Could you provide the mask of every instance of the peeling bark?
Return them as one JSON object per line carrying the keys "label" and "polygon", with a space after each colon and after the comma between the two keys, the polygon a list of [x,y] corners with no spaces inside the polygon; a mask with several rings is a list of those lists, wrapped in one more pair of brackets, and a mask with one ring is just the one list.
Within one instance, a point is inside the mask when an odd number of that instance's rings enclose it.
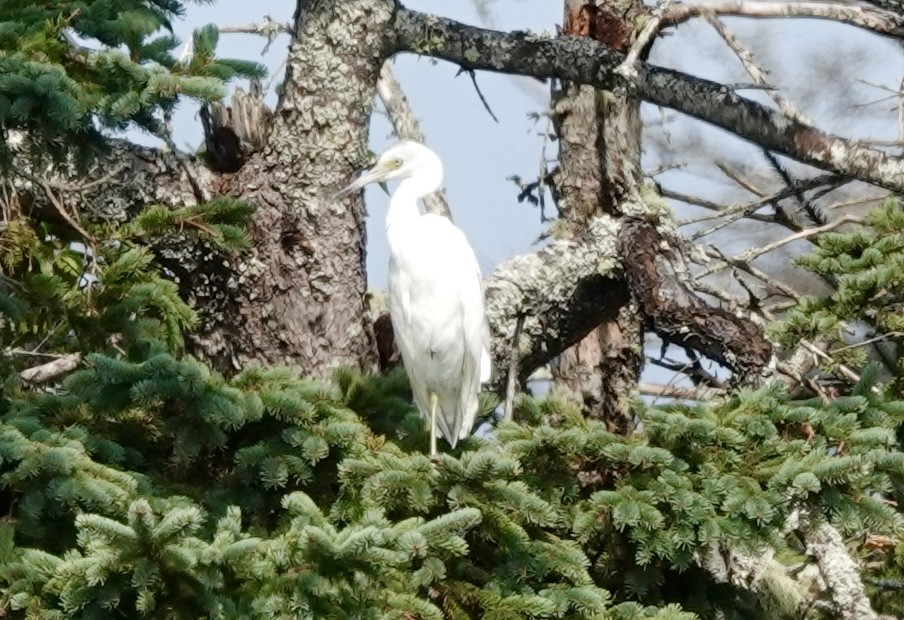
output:
{"label": "peeling bark", "polygon": [[687,267],[675,243],[668,240],[650,223],[632,219],[624,223],[619,235],[619,254],[624,260],[626,278],[645,316],[656,333],[666,341],[690,347],[704,355],[729,367],[738,375],[737,382],[754,385],[771,358],[772,347],[757,324],[720,308],[711,307],[698,297],[687,284]]}

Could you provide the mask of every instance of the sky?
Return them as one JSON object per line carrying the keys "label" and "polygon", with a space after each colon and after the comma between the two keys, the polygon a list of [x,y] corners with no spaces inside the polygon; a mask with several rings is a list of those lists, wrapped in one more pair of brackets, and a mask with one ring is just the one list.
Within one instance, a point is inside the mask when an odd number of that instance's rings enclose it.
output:
{"label": "sky", "polygon": [[[457,76],[457,66],[407,53],[396,58],[393,65],[430,145],[443,159],[446,175],[445,186],[456,224],[464,230],[473,245],[485,275],[506,258],[536,249],[536,241],[545,228],[537,207],[516,201],[518,191],[509,176],[535,179],[540,171],[546,124],[529,118],[547,111],[548,86],[535,80],[479,72],[476,81],[499,122],[485,110],[467,74]],[[819,124],[843,135],[887,139],[895,138],[893,104],[881,113],[876,106],[854,107],[888,94],[865,82],[896,87],[904,73],[904,59],[898,44],[846,26],[815,20],[748,20],[727,18],[726,23],[753,50],[758,61],[771,70],[770,78]],[[705,152],[720,151],[740,168],[761,157],[758,150],[719,130],[645,104],[644,115],[651,127],[645,133],[644,168],[676,167],[656,179],[672,189],[716,199],[737,198],[738,187],[712,166]],[[697,19],[674,30],[654,46],[651,62],[727,83],[750,83],[750,79],[711,27]],[[208,23],[231,27],[251,23],[267,15],[278,21],[290,21],[295,3],[289,0],[265,0],[254,3],[231,0],[219,0],[211,5],[190,5],[186,19],[176,22],[176,34],[185,41],[193,29]],[[490,4],[495,27],[508,30],[553,31],[562,18],[562,3],[558,0],[496,0]],[[383,222],[389,198],[377,187],[367,189],[368,223],[368,274],[371,288],[385,287],[388,257]],[[263,57],[264,39],[251,35],[222,34],[218,55],[263,61],[277,81],[281,80],[288,36],[280,37]],[[473,1],[406,0],[406,6],[481,26]],[[184,104],[175,117],[176,143],[196,148],[202,140],[196,105]],[[748,236],[729,233],[712,238],[734,252],[777,233],[762,225]],[[394,143],[389,123],[377,108],[371,128],[371,148],[378,152]],[[674,204],[680,219],[700,213],[681,204]],[[746,90],[745,95],[768,102],[764,94]],[[788,256],[780,254],[773,260],[786,265]],[[556,144],[547,145],[547,156],[553,157]],[[660,119],[670,120],[664,130]]]}
{"label": "sky", "polygon": [[[549,86],[533,79],[478,72],[477,83],[499,122],[485,110],[467,74],[458,76],[456,65],[408,54],[397,57],[392,64],[426,136],[426,143],[442,157],[446,173],[445,186],[456,225],[463,229],[474,247],[485,277],[503,260],[537,249],[537,240],[546,227],[536,206],[517,202],[518,189],[508,177],[537,178],[543,157],[545,120],[537,123],[530,116],[547,112]],[[883,87],[897,89],[904,75],[904,59],[901,44],[843,25],[811,19],[755,20],[726,17],[724,22],[753,53],[757,62],[769,70],[769,81],[821,127],[844,136],[880,140],[895,140],[904,129],[898,127],[898,109]],[[664,187],[716,201],[741,202],[753,197],[717,167],[723,164],[755,185],[774,192],[781,180],[765,169],[761,150],[715,128],[645,104],[641,110],[645,121],[643,164],[645,170],[668,169],[655,178]],[[699,19],[673,29],[652,48],[651,63],[729,84],[751,84],[751,79],[711,26]],[[267,15],[278,21],[290,21],[295,3],[290,0],[261,0],[255,3],[236,0],[220,0],[210,5],[190,5],[187,17],[175,24],[177,36],[186,41],[193,29],[209,23],[235,27],[256,21]],[[562,19],[562,0],[496,0],[491,4],[494,28],[553,32]],[[368,220],[367,266],[370,288],[385,288],[388,256],[383,222],[389,198],[377,186],[366,189]],[[222,34],[217,54],[263,62],[279,82],[289,37],[278,38],[263,57],[264,39],[251,35]],[[788,234],[786,230],[756,223],[727,229],[704,239],[731,254]],[[816,285],[814,279],[791,265],[791,255],[807,249],[807,242],[798,242],[760,260],[757,265],[805,290]],[[405,0],[405,6],[477,25],[483,25],[471,1]],[[182,105],[174,118],[176,143],[194,151],[203,139],[196,105]],[[389,124],[377,105],[371,128],[371,149],[378,152],[395,143]],[[702,214],[702,210],[672,202],[678,220]],[[817,171],[783,159],[793,174],[807,177]],[[764,91],[745,90],[743,95],[771,105]],[[546,156],[554,157],[556,145],[549,143]],[[867,191],[861,185],[847,193]]]}

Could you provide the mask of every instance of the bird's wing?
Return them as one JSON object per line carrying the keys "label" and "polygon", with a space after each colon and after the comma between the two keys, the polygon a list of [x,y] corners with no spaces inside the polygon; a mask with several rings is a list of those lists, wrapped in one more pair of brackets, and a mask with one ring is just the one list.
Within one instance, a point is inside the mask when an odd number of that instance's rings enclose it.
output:
{"label": "bird's wing", "polygon": [[489,353],[490,335],[486,317],[484,295],[480,267],[473,250],[464,234],[447,219],[436,215],[428,214],[421,217],[425,230],[430,230],[429,239],[443,239],[439,247],[434,248],[436,255],[443,260],[443,278],[447,287],[457,293],[457,300],[462,352],[461,380],[456,400],[457,414],[450,430],[453,437],[460,439],[469,436],[477,413],[480,384],[489,378],[490,366]]}

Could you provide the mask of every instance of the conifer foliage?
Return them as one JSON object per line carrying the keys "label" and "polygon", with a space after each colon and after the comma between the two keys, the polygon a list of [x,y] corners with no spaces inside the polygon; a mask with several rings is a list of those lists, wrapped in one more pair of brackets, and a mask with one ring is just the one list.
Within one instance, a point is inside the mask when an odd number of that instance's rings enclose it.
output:
{"label": "conifer foliage", "polygon": [[[75,146],[100,139],[102,130],[138,127],[158,136],[164,132],[164,120],[180,96],[215,102],[224,96],[224,81],[236,77],[259,77],[264,73],[260,65],[245,61],[217,59],[214,54],[218,36],[215,26],[201,29],[194,34],[194,54],[189,62],[179,62],[173,53],[180,43],[172,34],[171,21],[185,12],[184,3],[177,0],[73,0],[43,1],[7,0],[0,5],[0,127],[7,138],[10,131],[26,131],[35,156],[53,155],[58,158],[70,155]],[[9,160],[8,140],[1,140],[0,161]]]}
{"label": "conifer foliage", "polygon": [[[0,247],[0,618],[441,619],[601,618],[666,620],[836,617],[826,592],[804,592],[790,574],[809,562],[794,515],[836,526],[871,567],[863,573],[877,610],[901,615],[902,551],[904,483],[900,354],[882,368],[849,355],[861,378],[836,399],[794,400],[777,386],[737,393],[728,401],[707,405],[635,406],[638,431],[628,436],[613,433],[566,402],[520,397],[514,419],[433,460],[422,454],[428,438],[400,370],[380,378],[339,370],[331,384],[309,381],[290,369],[249,367],[226,378],[185,353],[185,341],[198,319],[180,295],[175,276],[158,262],[156,249],[191,238],[224,253],[243,251],[253,205],[225,198],[175,209],[145,204],[128,223],[74,223],[31,213],[5,196]],[[215,58],[216,28],[196,32],[193,58],[178,64],[168,22],[184,9],[175,0],[64,1],[0,5],[0,129],[25,131],[38,156],[69,156],[71,141],[131,125],[156,133],[179,96],[218,99],[226,79],[260,73],[256,65]],[[859,232],[824,236],[817,253],[802,263],[838,285],[830,298],[805,300],[775,332],[782,339],[842,337],[841,325],[861,321],[899,345],[904,219],[897,204],[888,204]],[[767,552],[776,557],[758,592],[718,578],[706,567],[708,554]],[[39,385],[29,382],[22,371],[38,362],[77,352],[82,363],[75,372]]]}

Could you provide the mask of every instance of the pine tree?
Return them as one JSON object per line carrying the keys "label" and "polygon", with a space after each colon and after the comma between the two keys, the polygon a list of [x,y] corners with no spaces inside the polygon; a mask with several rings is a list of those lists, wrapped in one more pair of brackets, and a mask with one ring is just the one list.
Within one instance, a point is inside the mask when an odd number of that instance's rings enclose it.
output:
{"label": "pine tree", "polygon": [[[243,251],[252,204],[221,199],[177,209],[144,204],[127,223],[75,223],[27,214],[10,203],[0,234],[0,381],[0,616],[16,618],[359,618],[440,619],[601,618],[662,620],[831,617],[824,594],[804,592],[788,573],[806,563],[806,549],[789,524],[800,515],[836,526],[869,564],[863,575],[879,611],[902,614],[904,465],[900,306],[904,218],[894,202],[872,215],[863,231],[821,237],[819,250],[801,263],[837,285],[831,297],[802,301],[774,331],[780,340],[830,339],[845,347],[843,325],[863,322],[894,347],[876,366],[855,348],[839,350],[835,360],[857,367],[861,380],[834,399],[797,400],[777,385],[737,393],[724,402],[656,407],[636,401],[637,433],[621,436],[564,401],[518,398],[515,418],[433,460],[422,454],[428,438],[400,370],[378,378],[341,369],[330,384],[309,380],[288,369],[249,367],[227,378],[185,353],[185,342],[198,320],[158,252],[189,237],[223,253]],[[100,142],[105,130],[132,126],[160,134],[178,96],[217,100],[227,79],[259,74],[258,66],[215,58],[216,28],[195,32],[193,58],[180,65],[167,24],[184,9],[179,1],[6,3],[0,9],[0,125],[5,135],[24,130],[32,162],[48,158],[70,163],[74,143]],[[756,595],[703,569],[703,556],[728,550],[776,553]],[[36,386],[21,374],[35,362],[70,354],[83,360],[77,372]]]}

